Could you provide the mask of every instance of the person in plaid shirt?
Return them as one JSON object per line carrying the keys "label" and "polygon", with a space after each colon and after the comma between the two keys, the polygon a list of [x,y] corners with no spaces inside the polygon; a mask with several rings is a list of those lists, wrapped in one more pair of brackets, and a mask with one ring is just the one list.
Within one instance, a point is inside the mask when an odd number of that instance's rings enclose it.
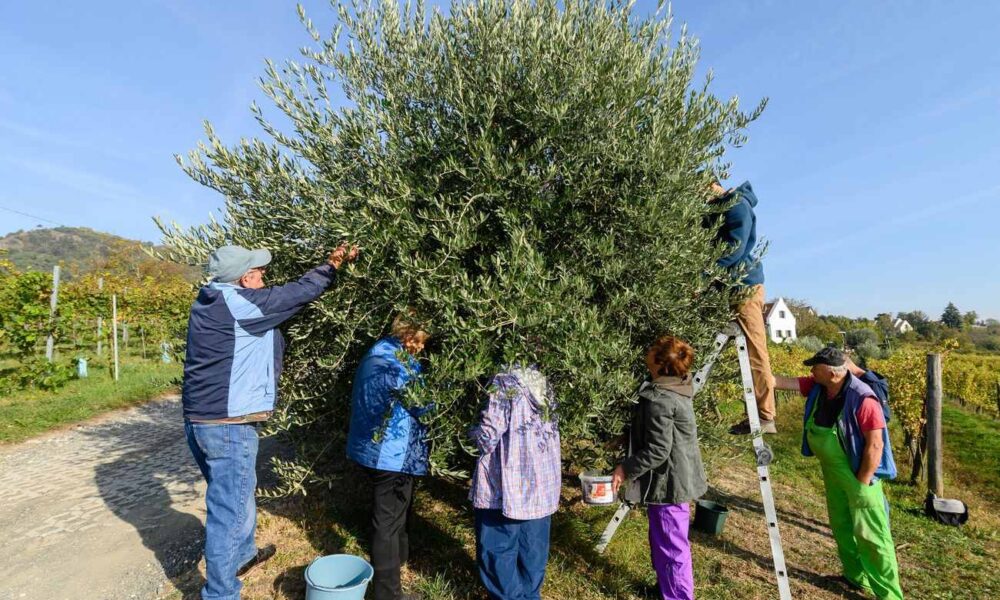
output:
{"label": "person in plaid shirt", "polygon": [[491,382],[488,406],[482,413],[480,424],[469,433],[480,453],[469,496],[475,509],[475,526],[480,577],[491,599],[539,599],[549,552],[550,517],[558,508],[561,486],[560,441],[554,396],[546,378],[534,367],[523,368],[516,366],[495,376]]}

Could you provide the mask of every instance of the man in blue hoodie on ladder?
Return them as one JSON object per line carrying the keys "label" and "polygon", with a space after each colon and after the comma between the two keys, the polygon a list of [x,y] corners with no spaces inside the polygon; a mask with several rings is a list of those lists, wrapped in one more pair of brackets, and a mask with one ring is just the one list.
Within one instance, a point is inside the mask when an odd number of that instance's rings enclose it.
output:
{"label": "man in blue hoodie on ladder", "polygon": [[258,549],[255,543],[257,427],[272,415],[285,345],[279,327],[328,289],[342,265],[356,260],[358,247],[344,245],[331,252],[326,263],[305,273],[300,279],[280,286],[265,287],[263,277],[272,255],[265,249],[250,250],[239,246],[223,246],[211,254],[207,268],[212,280],[200,290],[190,312],[182,393],[185,431],[191,452],[208,484],[205,552],[207,581],[201,592],[203,600],[239,600],[242,586],[238,578],[276,553],[273,545]]}
{"label": "man in blue hoodie on ladder", "polygon": [[[734,203],[713,224],[717,229],[717,240],[730,246],[731,252],[719,259],[717,264],[731,271],[735,271],[744,266],[746,270],[740,283],[750,290],[748,297],[738,306],[736,319],[746,335],[749,357],[762,432],[769,434],[776,433],[775,416],[774,378],[772,374],[767,344],[767,335],[764,318],[765,295],[763,265],[755,253],[757,240],[755,207],[758,199],[748,181],[733,189],[727,190],[716,181],[712,186],[711,201],[721,204]],[[750,433],[749,419],[745,419],[731,428],[730,433],[737,435],[746,435]]]}

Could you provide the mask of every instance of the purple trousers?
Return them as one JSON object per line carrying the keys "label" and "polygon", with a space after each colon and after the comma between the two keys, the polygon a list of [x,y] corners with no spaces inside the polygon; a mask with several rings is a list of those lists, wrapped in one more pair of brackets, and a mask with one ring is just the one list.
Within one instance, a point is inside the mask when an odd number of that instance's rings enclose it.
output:
{"label": "purple trousers", "polygon": [[663,600],[694,600],[693,569],[690,544],[688,537],[690,506],[686,504],[648,505],[647,510],[649,522],[649,536],[652,564],[657,576],[661,596]]}

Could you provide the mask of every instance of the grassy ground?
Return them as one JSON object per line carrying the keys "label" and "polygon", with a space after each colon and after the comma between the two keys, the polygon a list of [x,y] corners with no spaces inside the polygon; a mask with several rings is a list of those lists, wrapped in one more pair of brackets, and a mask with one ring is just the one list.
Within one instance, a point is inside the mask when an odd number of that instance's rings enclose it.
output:
{"label": "grassy ground", "polygon": [[[1000,586],[995,571],[1000,562],[1000,425],[950,406],[945,410],[946,495],[966,500],[971,510],[970,524],[958,529],[934,523],[922,515],[923,488],[899,482],[885,486],[892,506],[892,524],[906,595],[918,599],[1000,598]],[[277,543],[278,555],[245,581],[244,598],[303,598],[303,568],[318,555],[342,552],[366,555],[368,490],[361,474],[348,468],[344,473],[343,487],[303,499],[277,501],[263,506],[259,518],[258,544]],[[697,597],[704,599],[769,599],[777,596],[756,475],[748,453],[720,451],[711,452],[710,496],[728,505],[731,511],[724,533],[717,538],[692,531]],[[613,509],[583,507],[576,489],[567,485],[563,495],[563,507],[553,519],[552,550],[543,596],[554,599],[635,599],[648,597],[643,588],[656,580],[649,563],[645,518],[634,510],[603,557],[591,550]],[[768,438],[778,457],[772,471],[781,529],[795,599],[864,598],[835,580],[840,567],[827,523],[818,464],[799,455],[801,399],[782,401],[778,435]],[[412,556],[403,578],[409,590],[425,598],[440,599],[484,598],[476,577],[471,513],[465,484],[426,480],[418,490],[411,534]],[[195,598],[202,578],[195,570],[172,598]],[[894,445],[902,451],[900,473],[910,472],[900,440]],[[723,412],[719,426],[733,418],[738,406]]]}
{"label": "grassy ground", "polygon": [[141,403],[176,387],[176,380],[181,376],[181,367],[178,363],[166,364],[134,358],[121,365],[119,381],[115,383],[106,369],[91,367],[88,379],[72,379],[67,385],[53,392],[34,390],[23,390],[8,396],[0,396],[0,443],[16,442],[51,429],[85,420],[106,411]]}

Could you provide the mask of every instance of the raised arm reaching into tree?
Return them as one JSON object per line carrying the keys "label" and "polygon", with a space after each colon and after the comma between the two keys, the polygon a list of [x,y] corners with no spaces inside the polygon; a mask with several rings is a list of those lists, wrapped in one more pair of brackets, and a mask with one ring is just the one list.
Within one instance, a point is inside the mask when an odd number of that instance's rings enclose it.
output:
{"label": "raised arm reaching into tree", "polygon": [[272,254],[266,249],[249,250],[240,246],[224,246],[213,251],[207,264],[211,282],[201,288],[190,312],[182,392],[185,429],[191,451],[208,484],[205,550],[206,582],[201,594],[206,598],[238,597],[242,586],[238,577],[275,554],[275,547],[256,548],[254,534],[256,520],[255,475],[258,440],[256,425],[270,418],[276,401],[285,343],[279,327],[330,288],[340,267],[358,258],[358,247],[343,244],[330,254],[326,263],[309,271],[296,280],[280,286],[265,287],[264,276]]}

